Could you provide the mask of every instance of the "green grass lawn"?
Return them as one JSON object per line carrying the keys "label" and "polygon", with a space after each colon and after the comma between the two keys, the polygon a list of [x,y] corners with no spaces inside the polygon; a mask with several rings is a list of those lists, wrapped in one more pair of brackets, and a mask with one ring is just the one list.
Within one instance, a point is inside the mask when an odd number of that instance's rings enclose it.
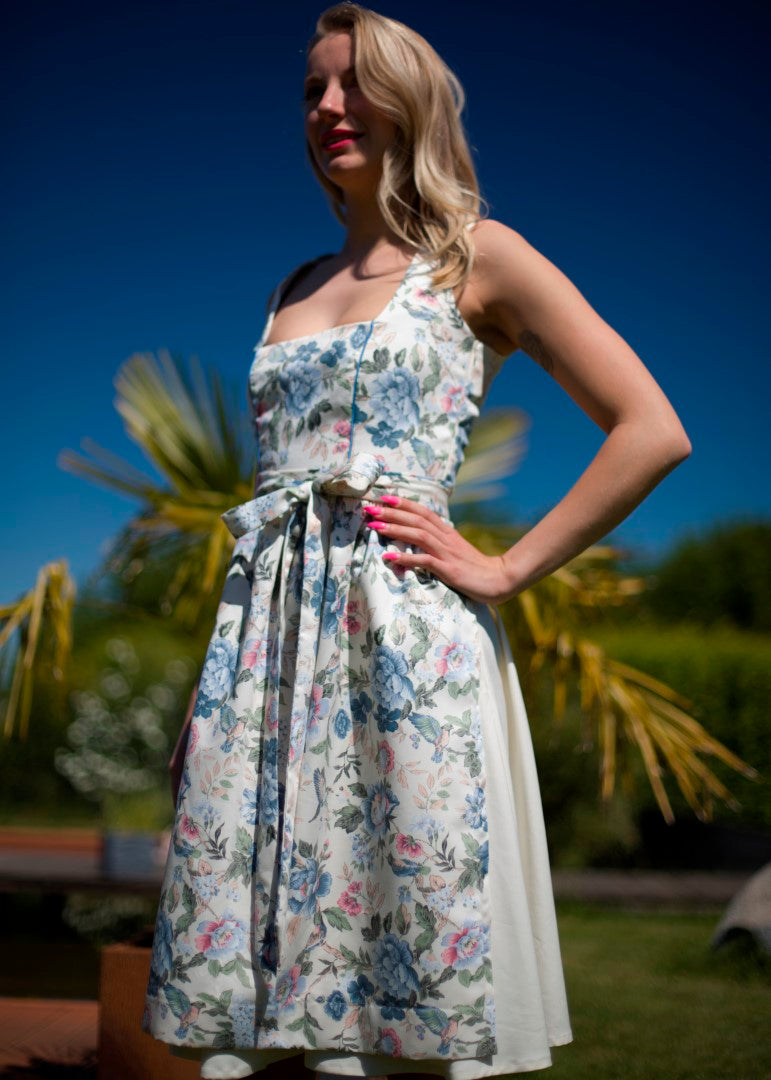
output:
{"label": "green grass lawn", "polygon": [[721,914],[691,914],[625,911],[575,903],[558,902],[557,912],[574,1042],[552,1049],[554,1066],[542,1074],[550,1080],[753,1080],[771,1078],[771,959],[762,960],[740,941],[731,942],[713,954],[708,943]]}
{"label": "green grass lawn", "polygon": [[[574,1041],[566,1046],[552,1048],[553,1068],[536,1071],[545,1080],[767,1080],[771,1075],[771,959],[760,960],[756,953],[736,941],[711,954],[708,944],[722,911],[704,914],[627,911],[609,907],[557,901],[557,913]],[[57,915],[54,899],[21,902],[6,896],[0,994],[60,997],[96,997],[98,993],[98,949],[76,937],[70,928],[56,929]]]}

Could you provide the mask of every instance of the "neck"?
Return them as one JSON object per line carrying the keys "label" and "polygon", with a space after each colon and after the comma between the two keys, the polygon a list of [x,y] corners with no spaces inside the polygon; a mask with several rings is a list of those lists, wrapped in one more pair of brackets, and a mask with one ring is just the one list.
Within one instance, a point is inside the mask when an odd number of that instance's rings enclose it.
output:
{"label": "neck", "polygon": [[359,199],[349,193],[346,202],[346,239],[340,254],[355,260],[365,257],[382,248],[404,248],[404,244],[386,224],[374,198],[370,195],[365,199]]}

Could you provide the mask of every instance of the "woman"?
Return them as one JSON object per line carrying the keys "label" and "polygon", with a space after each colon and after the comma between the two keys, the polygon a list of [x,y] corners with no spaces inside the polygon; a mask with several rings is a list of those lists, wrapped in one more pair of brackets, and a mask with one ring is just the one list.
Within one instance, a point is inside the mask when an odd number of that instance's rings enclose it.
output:
{"label": "woman", "polygon": [[[311,163],[346,231],[341,251],[304,265],[276,289],[250,375],[259,457],[255,499],[223,515],[237,540],[184,751],[174,834],[158,913],[144,1029],[200,1063],[203,1077],[241,1077],[304,1050],[306,1065],[331,1074],[356,1076],[421,1071],[462,1080],[547,1067],[551,1047],[571,1040],[537,777],[519,683],[493,607],[568,561],[618,524],[691,449],[669,402],[638,358],[557,269],[508,226],[480,218],[477,183],[459,120],[463,94],[453,75],[424,40],[401,24],[347,3],[323,13],[307,53],[305,129]],[[520,348],[541,364],[608,435],[596,457],[564,499],[502,557],[487,557],[458,535],[447,517],[447,499],[474,418],[504,357]]]}

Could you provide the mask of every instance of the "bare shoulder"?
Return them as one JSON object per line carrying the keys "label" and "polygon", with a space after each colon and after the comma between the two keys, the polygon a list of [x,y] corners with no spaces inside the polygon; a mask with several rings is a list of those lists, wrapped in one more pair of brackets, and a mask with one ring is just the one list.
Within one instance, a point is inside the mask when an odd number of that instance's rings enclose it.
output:
{"label": "bare shoulder", "polygon": [[475,223],[470,231],[473,239],[476,254],[483,262],[492,259],[503,259],[515,256],[517,251],[523,252],[530,246],[520,234],[506,224],[494,219],[484,218]]}
{"label": "bare shoulder", "polygon": [[509,352],[521,348],[532,355],[533,326],[563,315],[566,311],[581,309],[584,315],[589,315],[589,307],[577,288],[556,265],[529,243],[520,233],[498,221],[487,219],[478,222],[472,230],[475,256],[469,283],[480,324],[484,324],[488,332],[507,344]]}
{"label": "bare shoulder", "polygon": [[516,314],[519,298],[524,295],[528,278],[533,272],[533,264],[541,257],[522,235],[502,222],[492,219],[482,219],[471,228],[474,258],[471,274],[459,300],[459,306],[465,319],[474,330],[477,336],[503,355],[508,355],[520,347],[519,334],[520,324]]}
{"label": "bare shoulder", "polygon": [[493,219],[484,219],[479,221],[471,231],[474,246],[475,258],[472,276],[479,290],[491,299],[501,294],[510,295],[519,282],[524,282],[532,271],[535,263],[546,260],[520,233],[503,223]]}

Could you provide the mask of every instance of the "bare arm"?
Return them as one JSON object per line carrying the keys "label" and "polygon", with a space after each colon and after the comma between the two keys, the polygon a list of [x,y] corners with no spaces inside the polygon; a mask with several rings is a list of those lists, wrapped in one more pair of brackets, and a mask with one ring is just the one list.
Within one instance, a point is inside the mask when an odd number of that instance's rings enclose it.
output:
{"label": "bare arm", "polygon": [[421,566],[472,598],[497,603],[519,592],[572,559],[619,524],[673,468],[691,453],[691,444],[668,399],[631,347],[597,314],[566,276],[515,232],[496,222],[482,222],[474,231],[478,261],[468,287],[471,305],[477,310],[481,333],[502,353],[523,349],[551,375],[607,436],[593,460],[565,496],[501,558],[485,557],[419,504],[400,499],[399,507],[379,515],[379,519],[393,522],[386,535],[423,547],[423,552],[403,555],[393,561],[405,566]]}
{"label": "bare arm", "polygon": [[494,221],[479,225],[477,294],[491,326],[540,364],[607,435],[595,457],[567,494],[503,557],[510,583],[518,592],[563,564],[614,529],[691,450],[690,441],[666,396],[633,350],[592,308],[565,275],[513,231]]}

